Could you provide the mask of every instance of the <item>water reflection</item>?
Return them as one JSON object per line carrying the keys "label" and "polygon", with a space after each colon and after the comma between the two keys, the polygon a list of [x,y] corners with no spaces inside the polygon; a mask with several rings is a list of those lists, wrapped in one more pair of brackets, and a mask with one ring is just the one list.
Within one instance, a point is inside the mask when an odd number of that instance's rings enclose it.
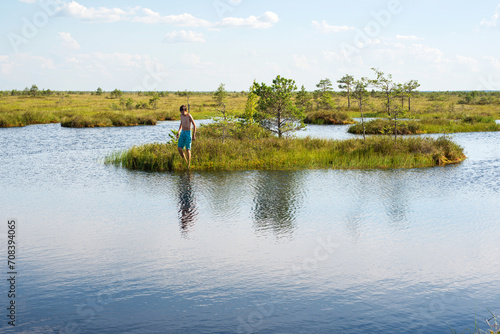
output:
{"label": "water reflection", "polygon": [[386,213],[389,219],[389,223],[394,229],[398,230],[407,229],[409,226],[408,211],[410,210],[410,206],[408,202],[410,185],[408,181],[408,173],[413,173],[410,171],[392,171],[387,174],[381,174],[383,175],[381,184],[385,185],[382,190],[383,197],[385,197],[384,205],[386,210]]}
{"label": "water reflection", "polygon": [[[75,130],[52,125],[0,130],[0,178],[3,190],[0,194],[0,212],[18,217],[22,229],[24,290],[28,303],[22,308],[22,332],[55,332],[65,324],[77,324],[81,333],[161,332],[234,332],[242,328],[269,333],[307,332],[313,323],[315,332],[357,333],[362,332],[389,333],[409,332],[446,333],[449,323],[460,332],[474,322],[475,312],[482,319],[489,315],[486,308],[500,301],[498,223],[500,219],[500,133],[457,134],[457,140],[468,152],[469,160],[455,167],[393,171],[372,170],[279,172],[159,173],[132,172],[99,164],[96,158],[139,143],[158,141],[165,129],[152,127]],[[103,293],[112,293],[115,298],[88,322],[76,306],[100,299]],[[243,327],[256,324],[254,314],[263,314],[256,327]],[[294,278],[289,276],[290,268],[300,268]],[[196,240],[177,240],[195,233]],[[105,261],[93,262],[102,254]],[[36,138],[46,138],[41,144]]]}
{"label": "water reflection", "polygon": [[295,219],[301,203],[303,186],[301,180],[301,173],[297,172],[262,172],[257,178],[255,186],[255,196],[252,210],[254,223],[256,230],[272,231],[276,235],[280,236],[292,233],[295,227]]}
{"label": "water reflection", "polygon": [[202,188],[204,197],[208,199],[211,211],[211,213],[215,219],[227,221],[235,221],[239,214],[247,199],[245,195],[248,190],[251,186],[250,184],[252,181],[247,172],[235,172],[225,173],[215,172],[213,173],[204,173],[202,177]]}
{"label": "water reflection", "polygon": [[180,227],[181,234],[186,237],[194,225],[197,219],[198,211],[196,205],[196,199],[192,182],[192,177],[189,171],[181,174],[180,173],[178,185],[179,209],[178,211]]}

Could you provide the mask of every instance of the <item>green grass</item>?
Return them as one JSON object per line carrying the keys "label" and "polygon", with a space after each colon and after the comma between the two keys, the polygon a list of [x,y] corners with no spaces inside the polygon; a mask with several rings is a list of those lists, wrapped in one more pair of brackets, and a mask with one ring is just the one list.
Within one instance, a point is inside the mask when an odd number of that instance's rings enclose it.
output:
{"label": "green grass", "polygon": [[[436,166],[462,162],[465,158],[462,148],[445,137],[437,139],[425,138],[406,138],[395,141],[386,137],[369,137],[365,142],[361,139],[339,140],[284,138],[280,139],[266,135],[254,134],[238,138],[234,137],[226,137],[224,141],[217,137],[211,127],[207,126],[208,130],[201,128],[192,147],[191,170],[270,170],[323,169],[407,168]],[[105,163],[136,170],[151,171],[178,171],[187,169],[181,158],[174,143],[152,143],[134,147],[121,152],[116,152],[106,157]],[[247,133],[244,129],[238,133]]]}
{"label": "green grass", "polygon": [[[398,135],[420,134],[427,133],[446,133],[469,132],[494,131],[500,131],[500,125],[495,123],[493,117],[475,116],[467,116],[457,120],[438,118],[425,118],[418,121],[413,120],[407,121],[398,121],[397,128]],[[377,119],[365,123],[365,130],[366,134],[387,135],[394,135],[394,121],[387,119]],[[348,133],[363,134],[362,124],[359,123],[352,126],[348,129]]]}
{"label": "green grass", "polygon": [[319,111],[308,114],[305,119],[303,123],[310,124],[353,124],[356,122],[345,113],[337,111]]}

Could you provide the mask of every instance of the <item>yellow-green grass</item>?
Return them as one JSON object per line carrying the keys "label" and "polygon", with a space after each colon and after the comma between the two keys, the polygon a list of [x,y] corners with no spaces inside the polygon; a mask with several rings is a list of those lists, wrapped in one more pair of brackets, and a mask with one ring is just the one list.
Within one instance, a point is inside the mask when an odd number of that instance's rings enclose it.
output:
{"label": "yellow-green grass", "polygon": [[[460,120],[440,119],[434,119],[426,118],[419,121],[411,120],[397,121],[397,134],[402,135],[416,134],[433,133],[446,133],[469,132],[500,131],[500,124],[497,124],[492,117],[473,116],[475,117],[466,117]],[[365,123],[365,134],[390,135],[394,134],[395,123],[394,120],[384,119],[377,119]],[[352,126],[348,129],[348,133],[363,134],[363,125],[359,123]]]}
{"label": "yellow-green grass", "polygon": [[[66,116],[74,126],[82,126],[74,118],[78,116],[87,121],[82,123],[96,126],[110,124],[107,119],[115,122],[108,115],[117,113],[132,121],[129,125],[138,124],[134,119],[148,117],[158,120],[179,119],[179,106],[187,103],[187,98],[174,93],[169,93],[158,100],[156,110],[148,105],[150,96],[137,93],[124,93],[122,97],[125,101],[129,99],[133,100],[132,109],[124,107],[119,98],[110,99],[110,94],[106,92],[101,95],[92,94],[88,92],[73,94],[58,92],[50,96],[29,97],[25,96],[11,96],[4,93],[0,95],[0,127],[23,126],[31,124],[48,123],[58,123]],[[500,103],[466,105],[458,103],[464,95],[444,93],[418,93],[411,100],[411,111],[406,113],[403,117],[423,119],[434,118],[460,119],[467,115],[473,116],[477,115],[493,117],[500,120]],[[204,93],[194,93],[190,95],[191,113],[195,119],[204,119],[221,115],[216,110],[211,91]],[[243,93],[229,93],[226,103],[226,109],[229,115],[240,116],[244,113],[247,95]],[[387,117],[384,106],[385,100],[382,96],[370,96],[364,107],[364,117]],[[355,101],[351,99],[351,108],[347,108],[347,96],[335,93],[336,109],[352,118],[361,116]],[[146,109],[135,109],[135,105],[140,103],[146,105]],[[403,104],[407,109],[407,100]]]}
{"label": "yellow-green grass", "polygon": [[[405,114],[405,117],[419,119],[440,117],[438,118],[460,119],[465,115],[473,115],[489,116],[495,119],[500,119],[500,100],[497,96],[494,103],[482,105],[478,104],[461,104],[459,103],[463,98],[464,93],[432,92],[416,93],[411,99],[411,110]],[[377,97],[370,96],[364,106],[364,117],[386,117],[388,116],[385,110],[385,100],[381,94]],[[347,109],[347,98],[342,96],[340,99],[340,109],[348,113],[350,117],[357,118],[361,117],[357,104],[351,100],[351,108]],[[404,110],[408,110],[408,103],[407,99],[402,103],[401,99],[395,99],[392,101],[396,104],[402,105]],[[492,92],[491,95],[496,94],[496,92]]]}
{"label": "yellow-green grass", "polygon": [[[368,137],[365,142],[361,139],[339,140],[284,138],[271,137],[245,140],[233,139],[222,140],[213,138],[202,138],[193,142],[192,151],[191,170],[201,171],[212,170],[226,171],[231,170],[285,170],[308,169],[354,169],[430,167],[461,162],[466,158],[461,147],[444,137],[437,139],[419,137],[400,139],[396,141],[386,137]],[[178,152],[175,143],[152,143],[139,146],[135,146],[125,151],[113,153],[105,159],[106,163],[137,170],[150,171],[184,171],[187,167]]]}
{"label": "yellow-green grass", "polygon": [[[62,122],[64,126],[79,127],[108,126],[124,126],[150,124],[156,124],[156,121],[179,119],[179,106],[187,103],[187,98],[171,93],[164,97],[160,97],[155,108],[148,104],[150,97],[136,93],[126,93],[120,98],[110,98],[109,92],[99,96],[88,93],[80,94],[65,94],[37,97],[15,96],[0,96],[0,127],[16,127],[36,124],[57,123]],[[216,111],[211,93],[196,93],[190,97],[189,104],[191,113],[195,119],[204,119],[221,115]],[[246,98],[234,93],[228,99],[227,106],[228,114],[238,116],[244,109]],[[131,108],[127,108],[124,104],[128,99],[132,100]],[[144,104],[145,108],[135,109],[138,103]]]}

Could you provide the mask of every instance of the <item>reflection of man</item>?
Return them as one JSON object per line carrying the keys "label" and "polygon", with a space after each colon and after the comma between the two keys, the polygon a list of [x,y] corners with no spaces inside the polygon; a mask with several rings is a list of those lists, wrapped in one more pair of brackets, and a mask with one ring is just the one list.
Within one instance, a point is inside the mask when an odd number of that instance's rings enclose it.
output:
{"label": "reflection of man", "polygon": [[188,233],[191,226],[193,226],[196,220],[197,212],[195,200],[194,193],[191,182],[191,176],[189,172],[187,172],[180,175],[179,186],[179,213],[180,225],[181,233],[186,234]]}

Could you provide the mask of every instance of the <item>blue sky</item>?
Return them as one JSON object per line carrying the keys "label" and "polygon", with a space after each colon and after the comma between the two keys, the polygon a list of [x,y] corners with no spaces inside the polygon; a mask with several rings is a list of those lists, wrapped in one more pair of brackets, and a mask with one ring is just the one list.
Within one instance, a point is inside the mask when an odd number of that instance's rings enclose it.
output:
{"label": "blue sky", "polygon": [[278,74],[292,79],[312,91],[321,79],[329,78],[334,82],[346,75],[373,77],[372,67],[393,75],[394,81],[403,82],[414,79],[420,82],[422,90],[500,90],[500,0],[486,0],[473,2],[397,0],[372,1],[280,0],[241,0],[145,1],[27,0],[2,0],[0,7],[0,90],[19,89],[36,84],[40,88],[60,90],[94,90],[98,87],[108,90],[174,90],[213,91],[223,82],[230,91],[248,90],[254,80],[269,83]]}

